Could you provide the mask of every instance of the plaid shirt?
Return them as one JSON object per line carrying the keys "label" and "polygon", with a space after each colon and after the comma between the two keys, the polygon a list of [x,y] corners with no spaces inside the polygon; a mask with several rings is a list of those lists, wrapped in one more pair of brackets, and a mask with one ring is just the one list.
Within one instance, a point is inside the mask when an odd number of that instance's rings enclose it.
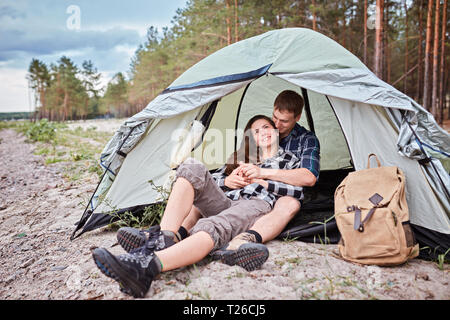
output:
{"label": "plaid shirt", "polygon": [[299,168],[306,168],[314,174],[318,180],[320,169],[320,147],[319,140],[313,132],[309,131],[303,127],[298,124],[296,124],[293,129],[288,136],[284,137],[280,142],[280,146],[286,150],[290,151],[296,155],[299,160],[300,158],[300,164]]}
{"label": "plaid shirt", "polygon": [[[241,197],[245,199],[249,199],[252,197],[257,197],[269,203],[273,207],[277,199],[282,196],[291,196],[300,200],[303,200],[303,188],[291,185],[278,181],[266,180],[268,183],[268,188],[266,189],[261,185],[257,183],[251,184],[239,189],[231,189],[225,186],[225,170],[226,166],[224,165],[215,172],[212,175],[218,185],[224,192],[226,196],[232,200],[237,200]],[[278,169],[291,169],[300,168],[301,163],[294,153],[287,151],[280,147],[275,155],[256,165],[261,168]]]}

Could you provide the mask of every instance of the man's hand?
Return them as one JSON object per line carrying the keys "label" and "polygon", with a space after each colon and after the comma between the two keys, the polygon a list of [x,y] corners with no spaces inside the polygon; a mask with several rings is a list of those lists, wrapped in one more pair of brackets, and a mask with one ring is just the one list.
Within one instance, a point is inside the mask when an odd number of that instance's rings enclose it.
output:
{"label": "man's hand", "polygon": [[268,189],[268,182],[266,180],[260,179],[253,179],[252,178],[251,183],[257,183],[261,185],[266,189]]}
{"label": "man's hand", "polygon": [[242,171],[242,167],[237,167],[239,168],[234,169],[232,173],[228,176],[226,177],[224,182],[225,186],[226,186],[231,189],[239,189],[244,187],[250,184],[251,183],[250,179],[246,177]]}
{"label": "man's hand", "polygon": [[264,170],[259,167],[253,164],[240,162],[240,165],[241,171],[244,175],[250,179],[264,179],[264,174],[263,176]]}

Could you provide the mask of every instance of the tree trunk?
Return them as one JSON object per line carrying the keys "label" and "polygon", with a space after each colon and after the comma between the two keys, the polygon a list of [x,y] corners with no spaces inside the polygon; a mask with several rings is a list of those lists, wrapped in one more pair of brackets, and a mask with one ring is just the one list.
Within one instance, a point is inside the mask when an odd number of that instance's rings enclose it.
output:
{"label": "tree trunk", "polygon": [[432,20],[433,4],[433,0],[429,0],[428,6],[427,17],[427,22],[426,41],[425,52],[424,75],[424,79],[423,102],[423,106],[426,110],[430,111],[430,81],[431,77],[430,66],[432,33]]}
{"label": "tree trunk", "polygon": [[64,89],[64,93],[63,108],[64,112],[62,120],[61,119],[57,119],[60,121],[64,121],[69,120],[69,110],[70,112],[69,105],[69,93],[67,88]]}
{"label": "tree trunk", "polygon": [[238,1],[236,0],[234,1],[235,11],[235,42],[238,42],[239,40],[239,30],[238,13]]}
{"label": "tree trunk", "polygon": [[433,67],[432,90],[432,100],[431,107],[432,113],[438,123],[442,123],[442,119],[439,119],[438,104],[438,72],[439,66],[438,68],[439,54],[439,33],[440,11],[440,0],[436,0],[435,17],[434,41],[433,48]]}
{"label": "tree trunk", "polygon": [[384,9],[385,9],[383,22],[384,24],[383,29],[383,33],[382,56],[382,64],[383,62],[382,70],[384,71],[384,75],[383,80],[384,80],[388,83],[392,82],[391,81],[391,62],[390,64],[391,59],[390,55],[389,38],[388,40],[389,35],[388,28],[389,12],[389,8],[390,4],[389,0],[386,0],[384,4]]}
{"label": "tree trunk", "polygon": [[344,9],[342,19],[342,24],[343,22],[342,28],[342,32],[341,30],[342,36],[342,46],[345,48],[347,48],[346,44],[347,34],[346,16],[346,11],[347,9],[344,4]]}
{"label": "tree trunk", "polygon": [[39,91],[39,99],[41,106],[41,114],[46,114],[46,108],[45,93],[45,89],[44,84],[40,84],[38,89]]}
{"label": "tree trunk", "polygon": [[419,34],[418,55],[418,77],[417,82],[416,97],[416,101],[420,101],[422,99],[423,77],[423,66],[422,62],[423,58],[423,46],[422,48],[423,42],[423,0],[420,1],[419,14]]}
{"label": "tree trunk", "polygon": [[231,25],[229,11],[230,7],[229,0],[227,0],[225,1],[226,5],[226,19],[227,37],[227,45],[229,45],[232,43],[231,34]]}
{"label": "tree trunk", "polygon": [[368,0],[365,0],[364,3],[364,43],[363,60],[364,64],[368,65],[367,64],[367,4]]}
{"label": "tree trunk", "polygon": [[[439,93],[439,117],[442,123],[443,122],[444,116],[444,104],[445,98],[444,94],[445,72],[444,74],[445,66],[445,42],[446,38],[447,10],[447,0],[444,0],[443,5],[442,27],[441,46],[440,69],[440,76],[441,74]],[[449,114],[450,117],[450,111]]]}
{"label": "tree trunk", "polygon": [[407,74],[409,66],[408,65],[408,53],[409,55],[408,48],[408,30],[409,32],[408,23],[408,10],[406,0],[404,0],[403,4],[405,12],[405,53],[404,68],[405,78],[404,76],[403,90],[405,94],[409,94],[407,92]]}
{"label": "tree trunk", "polygon": [[316,31],[317,31],[317,26],[316,21],[317,23],[316,12],[315,2],[316,1],[312,0],[312,4],[313,10],[312,9],[313,13],[312,11],[313,17],[313,30]]}
{"label": "tree trunk", "polygon": [[377,77],[382,78],[382,57],[383,35],[383,20],[384,4],[384,0],[376,0],[376,26],[375,45],[374,68],[374,72]]}

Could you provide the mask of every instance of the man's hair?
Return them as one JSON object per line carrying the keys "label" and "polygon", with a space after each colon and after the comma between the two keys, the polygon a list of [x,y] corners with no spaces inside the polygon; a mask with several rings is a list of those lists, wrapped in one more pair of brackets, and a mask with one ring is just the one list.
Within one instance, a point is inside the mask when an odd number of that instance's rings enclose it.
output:
{"label": "man's hair", "polygon": [[291,90],[286,90],[279,93],[274,102],[274,108],[280,111],[287,111],[294,114],[295,118],[296,117],[301,114],[303,109],[304,101],[301,95]]}

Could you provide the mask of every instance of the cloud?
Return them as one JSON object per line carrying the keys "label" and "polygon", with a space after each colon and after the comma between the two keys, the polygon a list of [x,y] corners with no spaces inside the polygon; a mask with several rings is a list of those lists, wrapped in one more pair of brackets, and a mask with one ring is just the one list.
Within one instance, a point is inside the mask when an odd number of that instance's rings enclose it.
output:
{"label": "cloud", "polygon": [[0,112],[17,112],[26,111],[35,110],[32,106],[32,99],[33,101],[32,93],[28,91],[28,84],[26,78],[26,70],[20,69],[2,68],[0,75],[0,83],[5,84],[0,86]]}
{"label": "cloud", "polygon": [[[60,57],[64,55],[70,57],[80,68],[83,61],[90,59],[102,74],[102,83],[107,83],[111,77],[119,71],[126,73],[129,69],[132,56],[139,45],[145,41],[146,30],[151,26],[157,26],[160,31],[163,26],[169,26],[171,18],[175,15],[176,9],[182,7],[186,4],[186,0],[159,1],[155,0],[135,0],[131,1],[89,0],[0,0],[0,111],[27,111],[29,107],[27,82],[25,77],[32,58],[36,58],[48,64],[57,62]],[[71,14],[66,11],[70,5],[79,5],[81,16],[79,30],[71,30],[66,26]]]}
{"label": "cloud", "polygon": [[1,37],[0,46],[0,59],[7,59],[11,57],[11,53],[24,52],[35,55],[46,55],[66,50],[92,48],[98,50],[108,50],[120,45],[138,45],[141,39],[137,30],[128,30],[121,27],[117,27],[105,31],[91,30],[82,30],[78,31],[62,30],[45,30],[44,32],[36,33],[12,30]]}

